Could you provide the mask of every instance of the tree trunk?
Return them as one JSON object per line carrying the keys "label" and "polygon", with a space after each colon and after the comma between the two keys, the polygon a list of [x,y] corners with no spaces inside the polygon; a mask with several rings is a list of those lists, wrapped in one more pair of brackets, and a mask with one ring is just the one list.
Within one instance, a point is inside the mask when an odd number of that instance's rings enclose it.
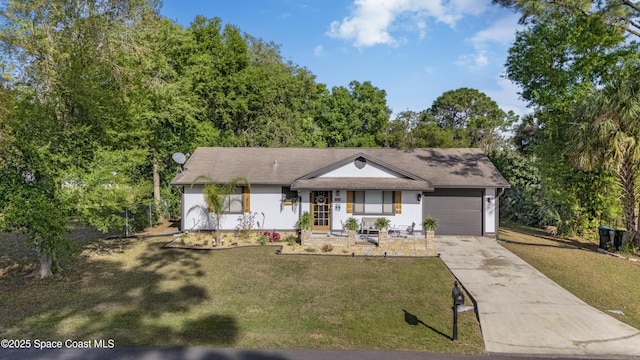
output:
{"label": "tree trunk", "polygon": [[53,257],[44,253],[40,246],[40,242],[36,240],[36,249],[38,261],[38,268],[28,276],[31,277],[37,277],[41,279],[53,276],[52,267],[53,261]]}
{"label": "tree trunk", "polygon": [[51,271],[53,260],[52,262],[52,257],[49,256],[44,254],[40,254],[38,257],[39,263],[39,269],[37,272],[37,276],[41,279],[48,277],[53,276],[53,274],[52,269]]}
{"label": "tree trunk", "polygon": [[162,213],[160,205],[161,199],[160,189],[160,185],[159,164],[157,158],[154,157],[153,164],[153,190],[155,206],[155,211],[157,215],[158,222],[162,223],[165,220]]}
{"label": "tree trunk", "polygon": [[216,222],[215,239],[215,243],[216,245],[220,243],[221,237],[221,227],[220,223],[222,218],[222,214],[220,213],[215,213],[216,215]]}
{"label": "tree trunk", "polygon": [[159,167],[158,160],[154,157],[153,164],[153,188],[154,198],[156,202],[159,202],[161,198],[160,191],[160,182]]}

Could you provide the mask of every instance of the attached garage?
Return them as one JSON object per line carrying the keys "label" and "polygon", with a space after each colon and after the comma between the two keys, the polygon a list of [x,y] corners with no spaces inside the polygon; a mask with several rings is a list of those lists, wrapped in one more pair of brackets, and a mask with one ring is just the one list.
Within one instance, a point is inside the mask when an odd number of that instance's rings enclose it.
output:
{"label": "attached garage", "polygon": [[483,236],[483,201],[484,189],[452,189],[440,188],[432,192],[424,193],[423,206],[423,218],[429,216],[438,220],[438,224],[436,232],[439,235],[472,235]]}

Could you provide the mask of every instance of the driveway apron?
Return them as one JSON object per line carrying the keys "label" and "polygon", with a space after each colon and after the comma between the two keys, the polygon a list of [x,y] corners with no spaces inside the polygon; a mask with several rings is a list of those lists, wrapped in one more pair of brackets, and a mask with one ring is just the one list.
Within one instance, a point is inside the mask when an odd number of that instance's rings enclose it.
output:
{"label": "driveway apron", "polygon": [[437,236],[434,246],[444,262],[476,302],[487,353],[576,355],[585,356],[640,356],[640,331],[588,305],[576,297],[490,238],[462,236]]}

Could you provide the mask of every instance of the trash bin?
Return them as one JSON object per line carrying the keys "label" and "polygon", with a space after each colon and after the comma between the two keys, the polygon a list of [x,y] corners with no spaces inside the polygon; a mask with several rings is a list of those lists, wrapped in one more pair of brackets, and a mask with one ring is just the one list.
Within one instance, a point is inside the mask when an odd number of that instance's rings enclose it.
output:
{"label": "trash bin", "polygon": [[599,248],[604,249],[606,249],[606,243],[610,241],[611,241],[611,231],[615,230],[615,229],[604,226],[600,226],[598,227],[599,233]]}
{"label": "trash bin", "polygon": [[616,229],[614,234],[613,245],[615,250],[619,250],[621,248],[622,244],[623,236],[624,236],[625,230],[622,230]]}

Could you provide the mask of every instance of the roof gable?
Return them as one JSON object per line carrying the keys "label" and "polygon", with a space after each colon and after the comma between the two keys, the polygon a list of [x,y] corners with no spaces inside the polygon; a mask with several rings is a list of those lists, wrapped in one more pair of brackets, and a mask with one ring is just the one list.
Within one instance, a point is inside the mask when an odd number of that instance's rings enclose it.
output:
{"label": "roof gable", "polygon": [[331,177],[336,178],[407,178],[413,180],[425,180],[415,175],[379,160],[368,154],[359,152],[344,159],[317,170],[309,174],[302,176],[297,180],[305,180],[313,178]]}

